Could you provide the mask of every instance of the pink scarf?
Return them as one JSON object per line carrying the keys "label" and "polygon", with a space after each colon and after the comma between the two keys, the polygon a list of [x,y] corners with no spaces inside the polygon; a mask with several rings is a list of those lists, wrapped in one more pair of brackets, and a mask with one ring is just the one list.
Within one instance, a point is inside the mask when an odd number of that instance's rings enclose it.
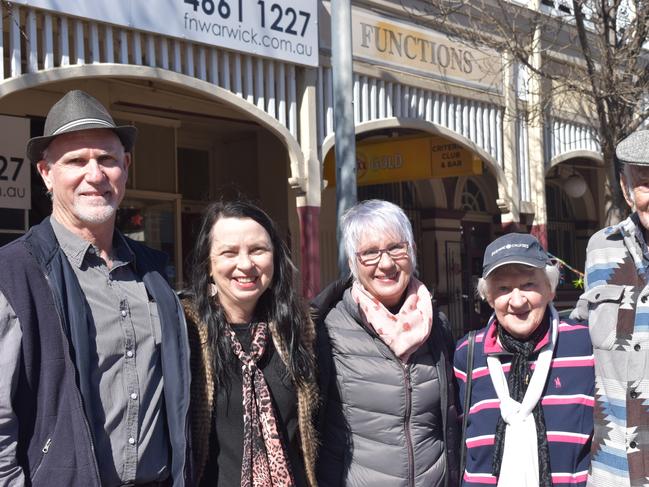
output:
{"label": "pink scarf", "polygon": [[359,306],[362,318],[366,325],[371,327],[402,362],[407,363],[410,357],[428,337],[431,331],[433,318],[432,309],[431,295],[425,285],[412,276],[406,292],[406,298],[399,312],[395,316],[357,281],[354,282],[351,293],[353,299]]}

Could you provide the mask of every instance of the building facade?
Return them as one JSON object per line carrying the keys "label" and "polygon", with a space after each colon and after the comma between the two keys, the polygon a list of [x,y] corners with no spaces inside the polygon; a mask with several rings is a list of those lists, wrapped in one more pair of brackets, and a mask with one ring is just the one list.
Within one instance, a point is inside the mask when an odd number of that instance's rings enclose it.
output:
{"label": "building facade", "polygon": [[[137,2],[119,0],[110,13],[62,1],[29,0],[1,4],[0,122],[2,126],[0,168],[0,242],[7,243],[49,213],[49,202],[38,176],[23,157],[26,139],[41,134],[47,109],[67,90],[80,87],[100,99],[120,123],[135,123],[139,131],[126,195],[117,223],[129,235],[170,254],[169,272],[179,288],[183,286],[200,212],[212,199],[244,197],[257,202],[275,219],[290,246],[301,273],[303,291],[308,297],[337,275],[335,204],[333,100],[329,3],[315,0],[263,2],[158,0],[157,12],[134,12]],[[353,1],[354,119],[356,130],[359,198],[385,198],[402,206],[411,218],[416,235],[421,277],[435,292],[437,303],[448,313],[457,333],[484,320],[485,308],[473,295],[485,245],[496,236],[512,229],[536,232],[547,244],[550,251],[578,268],[583,265],[587,237],[602,224],[604,176],[599,148],[589,124],[566,105],[558,104],[535,121],[526,116],[535,97],[526,87],[530,78],[501,54],[467,44],[432,27],[426,17],[413,15],[403,2]],[[574,299],[566,286],[565,302]],[[159,26],[177,20],[178,27]]]}

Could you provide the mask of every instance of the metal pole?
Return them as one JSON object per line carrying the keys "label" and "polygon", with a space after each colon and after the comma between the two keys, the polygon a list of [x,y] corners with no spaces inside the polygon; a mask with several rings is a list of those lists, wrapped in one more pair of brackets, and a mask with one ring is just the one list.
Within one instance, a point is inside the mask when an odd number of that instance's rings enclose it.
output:
{"label": "metal pole", "polygon": [[[332,0],[331,5],[332,70],[333,80],[334,114],[335,150],[336,168],[336,210],[338,224],[344,212],[355,204],[357,199],[355,132],[353,112],[353,97],[352,41],[351,20],[351,0]],[[348,275],[349,269],[343,243],[341,239],[340,225],[337,224],[338,264],[341,277]]]}

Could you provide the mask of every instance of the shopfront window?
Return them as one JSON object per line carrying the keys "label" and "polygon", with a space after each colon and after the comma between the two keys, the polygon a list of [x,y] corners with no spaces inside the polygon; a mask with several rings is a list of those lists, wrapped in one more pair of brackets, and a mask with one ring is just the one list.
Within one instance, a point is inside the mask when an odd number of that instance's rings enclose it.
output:
{"label": "shopfront window", "polygon": [[[461,252],[462,312],[464,332],[484,326],[492,311],[488,304],[476,296],[475,291],[479,279],[482,274],[482,266],[485,249],[492,239],[492,217],[487,208],[485,196],[478,182],[470,178],[465,181],[462,191],[460,203],[462,209],[465,213],[461,222]],[[458,306],[459,302],[453,305]]]}
{"label": "shopfront window", "polygon": [[[575,241],[576,243],[575,224],[575,217],[571,202],[566,194],[558,187],[549,183],[546,187],[546,195],[548,222],[547,228],[548,244],[548,250],[553,254],[565,261],[571,266],[577,268],[581,267],[581,263],[576,262]],[[560,283],[560,287],[571,288],[572,284],[568,281]]]}
{"label": "shopfront window", "polygon": [[469,179],[466,183],[464,190],[461,197],[461,208],[466,211],[479,212],[486,212],[486,205],[482,194],[476,183]]}
{"label": "shopfront window", "polygon": [[177,154],[178,168],[177,166],[179,191],[183,196],[183,200],[202,201],[209,201],[210,197],[210,187],[209,152],[206,150],[187,148],[178,148]]}
{"label": "shopfront window", "polygon": [[174,200],[164,200],[152,198],[143,198],[126,196],[118,211],[116,225],[125,235],[167,254],[168,260],[166,271],[170,282],[176,285],[178,274],[178,264],[176,260],[176,204]]}
{"label": "shopfront window", "polygon": [[0,246],[4,245],[21,236],[26,231],[26,211],[21,209],[16,209],[0,208]]}

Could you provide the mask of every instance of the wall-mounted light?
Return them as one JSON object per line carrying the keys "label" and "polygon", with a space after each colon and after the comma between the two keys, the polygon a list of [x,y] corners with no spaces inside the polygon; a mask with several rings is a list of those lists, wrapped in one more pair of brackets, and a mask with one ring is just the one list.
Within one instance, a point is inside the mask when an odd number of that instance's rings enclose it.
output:
{"label": "wall-mounted light", "polygon": [[561,164],[554,167],[552,171],[546,176],[546,181],[553,181],[557,186],[561,187],[568,196],[575,199],[580,198],[584,195],[587,189],[587,183],[581,174],[575,171],[575,168],[570,164]]}
{"label": "wall-mounted light", "polygon": [[579,174],[575,172],[562,181],[561,185],[566,194],[572,198],[578,198],[582,197],[585,193],[587,189],[587,185],[585,179]]}

